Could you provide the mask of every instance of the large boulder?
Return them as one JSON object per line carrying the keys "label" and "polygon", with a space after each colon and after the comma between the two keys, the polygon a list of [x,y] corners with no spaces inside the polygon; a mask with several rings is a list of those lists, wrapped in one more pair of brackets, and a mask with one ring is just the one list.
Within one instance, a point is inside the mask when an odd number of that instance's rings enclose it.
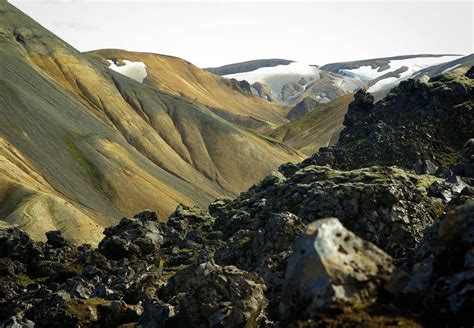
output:
{"label": "large boulder", "polygon": [[374,245],[363,240],[345,228],[337,218],[328,218],[319,220],[309,224],[298,240],[293,254],[289,261],[285,276],[285,283],[280,306],[281,315],[286,321],[294,318],[311,317],[333,305],[366,305],[374,302],[378,294],[379,289],[389,282],[394,268],[392,258]]}
{"label": "large boulder", "polygon": [[132,218],[123,218],[118,225],[106,228],[104,232],[105,237],[98,245],[99,251],[109,259],[114,260],[119,260],[125,258],[139,258],[148,255],[158,254],[161,245],[164,241],[163,232],[164,225],[159,222],[155,213],[146,211],[139,214]]}
{"label": "large boulder", "polygon": [[261,228],[253,230],[248,227],[244,227],[229,238],[228,242],[218,251],[217,258],[224,263],[232,263],[248,271],[252,271],[258,268],[275,261],[279,257],[285,260],[289,257],[293,248],[296,239],[304,229],[304,225],[301,220],[296,215],[287,212],[270,215],[268,219]]}
{"label": "large boulder", "polygon": [[177,295],[177,299],[179,311],[179,320],[184,326],[201,327],[254,327],[263,320],[263,315],[266,304],[264,293],[265,287],[256,276],[232,266],[220,266],[211,261],[191,266],[179,272],[172,277],[160,296],[165,300],[172,302],[172,298]]}
{"label": "large boulder", "polygon": [[304,229],[304,223],[294,214],[287,212],[270,215],[267,221],[261,228],[254,230],[243,227],[230,238],[225,245],[219,249],[215,256],[216,261],[220,264],[226,265],[235,265],[244,270],[256,272],[264,281],[267,289],[265,294],[269,302],[269,317],[275,317],[278,313],[278,305],[284,280],[284,272],[288,259],[292,253],[295,241]]}
{"label": "large boulder", "polygon": [[46,232],[47,242],[47,244],[51,245],[51,247],[56,248],[70,247],[71,248],[73,247],[73,243],[63,237],[60,231],[48,231],[50,232]]}
{"label": "large boulder", "polygon": [[115,327],[136,322],[143,312],[143,308],[139,305],[129,305],[121,301],[108,301],[97,298],[93,298],[85,300],[78,300],[74,299],[61,301],[55,306],[50,307],[42,311],[38,311],[31,315],[35,323],[35,327],[45,328],[76,327]]}
{"label": "large boulder", "polygon": [[471,66],[467,72],[466,72],[465,76],[471,79],[474,79],[474,66]]}

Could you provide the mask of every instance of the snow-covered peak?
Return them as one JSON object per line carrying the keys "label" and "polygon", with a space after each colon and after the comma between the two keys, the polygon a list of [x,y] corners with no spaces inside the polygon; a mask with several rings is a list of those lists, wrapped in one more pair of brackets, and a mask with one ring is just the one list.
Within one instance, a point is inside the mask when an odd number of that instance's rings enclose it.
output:
{"label": "snow-covered peak", "polygon": [[298,82],[303,76],[306,80],[311,81],[319,78],[319,71],[317,67],[299,62],[292,62],[286,65],[279,65],[271,67],[262,67],[252,71],[227,75],[223,76],[230,79],[233,78],[239,80],[246,80],[251,84],[258,82],[265,84],[269,87],[272,92],[272,95],[279,101],[281,101],[281,93],[283,85],[293,82]]}
{"label": "snow-covered peak", "polygon": [[379,69],[379,67],[373,68],[369,65],[353,69],[341,69],[341,73],[368,81],[378,78],[388,73],[396,71],[404,67],[408,67],[406,71],[401,74],[406,78],[412,75],[416,72],[428,67],[452,61],[463,56],[441,56],[439,57],[418,57],[406,59],[394,60],[390,60],[388,64],[389,68],[382,70]]}
{"label": "snow-covered peak", "polygon": [[109,68],[119,73],[137,81],[143,84],[143,80],[147,77],[146,65],[142,62],[134,62],[123,59],[124,65],[118,67],[113,60],[107,60],[110,64]]}
{"label": "snow-covered peak", "polygon": [[283,76],[284,75],[313,76],[318,74],[318,70],[316,67],[306,64],[298,62],[293,62],[287,65],[281,65],[270,67],[263,67],[253,71],[226,75],[223,77],[229,78],[233,78],[239,80],[247,80],[249,83],[260,82],[264,83],[265,79],[272,78],[277,75]]}

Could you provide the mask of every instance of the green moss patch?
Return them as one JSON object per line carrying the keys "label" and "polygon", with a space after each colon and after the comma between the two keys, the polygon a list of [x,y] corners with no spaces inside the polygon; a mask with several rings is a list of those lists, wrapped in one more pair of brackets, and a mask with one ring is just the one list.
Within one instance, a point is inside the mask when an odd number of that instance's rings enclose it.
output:
{"label": "green moss patch", "polygon": [[17,275],[16,278],[18,284],[24,288],[25,288],[32,284],[36,283],[40,283],[45,281],[49,278],[48,277],[32,278],[26,275]]}
{"label": "green moss patch", "polygon": [[97,169],[88,159],[70,136],[65,139],[65,143],[72,157],[76,163],[78,163],[91,179],[95,185],[100,185],[100,173]]}

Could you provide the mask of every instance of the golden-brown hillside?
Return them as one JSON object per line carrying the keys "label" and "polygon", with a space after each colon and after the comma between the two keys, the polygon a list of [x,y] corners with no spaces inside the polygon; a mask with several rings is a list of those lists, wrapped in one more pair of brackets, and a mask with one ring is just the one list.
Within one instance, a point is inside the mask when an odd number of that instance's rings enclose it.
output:
{"label": "golden-brown hillside", "polygon": [[326,104],[321,105],[305,115],[293,121],[279,127],[270,133],[269,136],[283,142],[287,145],[302,152],[306,155],[310,156],[319,150],[319,148],[331,145],[337,142],[340,133],[343,128],[343,120],[348,108],[349,103],[353,100],[353,94],[347,94],[332,101]]}
{"label": "golden-brown hillside", "polygon": [[148,75],[143,83],[160,88],[159,89],[168,93],[184,97],[210,107],[217,113],[226,118],[243,125],[251,127],[261,127],[265,125],[271,126],[287,122],[285,117],[290,107],[270,102],[259,97],[246,95],[232,88],[228,80],[204,70],[182,59],[170,56],[146,53],[129,52],[115,49],[106,49],[90,52],[90,56],[97,56],[105,60],[115,60],[120,61],[127,60],[135,62],[143,62],[146,66]]}
{"label": "golden-brown hillside", "polygon": [[66,237],[77,242],[98,242],[103,227],[112,224],[125,215],[131,215],[146,208],[156,211],[163,220],[180,203],[204,207],[217,197],[235,194],[247,188],[282,163],[299,160],[301,156],[288,147],[268,140],[221,118],[204,106],[175,95],[167,94],[151,83],[142,84],[112,71],[91,56],[82,54],[40,26],[8,3],[2,2],[0,8],[0,95],[0,220],[20,226],[37,239],[43,239],[45,230],[61,230]]}

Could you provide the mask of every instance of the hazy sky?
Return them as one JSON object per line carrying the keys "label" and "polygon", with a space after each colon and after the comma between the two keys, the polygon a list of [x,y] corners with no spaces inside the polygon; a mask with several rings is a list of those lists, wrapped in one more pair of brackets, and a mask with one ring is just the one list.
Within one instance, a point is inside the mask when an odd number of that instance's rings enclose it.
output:
{"label": "hazy sky", "polygon": [[453,53],[466,54],[473,53],[473,24],[474,8],[472,0],[462,2],[450,1],[406,1],[400,2],[378,1],[367,2],[351,1],[274,2],[268,1],[253,2],[247,1],[232,2],[224,0],[219,2],[143,0],[139,1],[49,0],[10,0],[13,4],[81,51],[103,48],[119,48],[134,51],[145,51],[172,55],[184,58],[201,67],[216,66],[245,60],[265,58],[284,58],[312,64],[324,64],[330,62],[417,53]]}

